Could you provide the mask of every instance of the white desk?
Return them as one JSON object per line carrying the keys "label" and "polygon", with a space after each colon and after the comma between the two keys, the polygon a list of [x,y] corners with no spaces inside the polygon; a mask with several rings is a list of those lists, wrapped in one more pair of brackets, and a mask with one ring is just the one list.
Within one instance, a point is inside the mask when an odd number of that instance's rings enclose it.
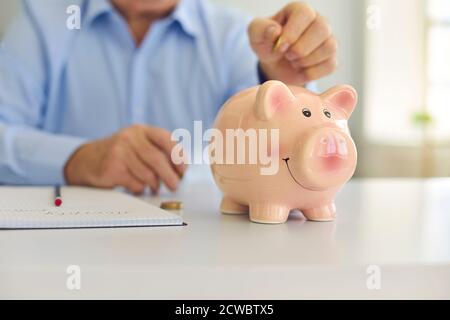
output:
{"label": "white desk", "polygon": [[[189,226],[183,227],[80,230],[0,231],[0,298],[206,298],[254,298],[259,299],[294,298],[450,298],[450,179],[418,180],[356,180],[349,183],[337,198],[338,219],[330,223],[308,222],[299,214],[292,214],[287,224],[280,225],[266,225],[250,223],[246,216],[225,216],[218,212],[220,193],[214,185],[208,172],[200,168],[192,168],[178,193],[170,198],[180,199],[185,203],[184,217]],[[81,268],[81,290],[67,290],[66,285],[66,267],[78,264]],[[366,286],[368,265],[379,265],[381,272],[381,290],[369,290]],[[148,199],[157,203],[161,199]]]}

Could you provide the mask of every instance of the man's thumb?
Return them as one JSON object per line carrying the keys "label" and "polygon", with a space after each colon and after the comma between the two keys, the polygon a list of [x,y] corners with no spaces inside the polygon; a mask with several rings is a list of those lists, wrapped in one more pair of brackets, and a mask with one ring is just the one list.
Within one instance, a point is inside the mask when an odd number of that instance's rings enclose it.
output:
{"label": "man's thumb", "polygon": [[280,34],[281,34],[282,28],[277,22],[271,19],[267,18],[256,18],[250,23],[248,30],[249,38],[251,43],[257,45],[265,43],[275,44]]}

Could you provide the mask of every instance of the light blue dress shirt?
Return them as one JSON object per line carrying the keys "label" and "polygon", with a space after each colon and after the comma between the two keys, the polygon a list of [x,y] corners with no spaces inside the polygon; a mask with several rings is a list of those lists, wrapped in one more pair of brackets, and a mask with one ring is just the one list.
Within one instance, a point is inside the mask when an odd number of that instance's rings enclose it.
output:
{"label": "light blue dress shirt", "polygon": [[[24,0],[22,11],[5,36],[0,47],[0,183],[15,184],[64,184],[63,168],[70,155],[84,142],[110,135],[137,122],[173,130],[180,127],[192,130],[194,120],[202,120],[205,127],[211,125],[219,108],[228,97],[245,88],[258,84],[257,59],[249,46],[246,29],[250,18],[239,13],[199,0],[182,0],[172,15],[154,23],[140,47],[136,47],[123,18],[107,0]],[[71,30],[66,27],[68,6],[76,4],[81,8],[81,30]]]}

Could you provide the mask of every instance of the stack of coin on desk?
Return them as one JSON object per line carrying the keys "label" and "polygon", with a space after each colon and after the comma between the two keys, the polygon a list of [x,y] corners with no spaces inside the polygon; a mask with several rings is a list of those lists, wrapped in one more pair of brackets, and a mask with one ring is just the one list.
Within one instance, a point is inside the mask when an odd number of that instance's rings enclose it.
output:
{"label": "stack of coin on desk", "polygon": [[164,201],[160,203],[160,208],[164,210],[173,211],[173,212],[178,214],[182,214],[183,207],[183,203],[179,201]]}

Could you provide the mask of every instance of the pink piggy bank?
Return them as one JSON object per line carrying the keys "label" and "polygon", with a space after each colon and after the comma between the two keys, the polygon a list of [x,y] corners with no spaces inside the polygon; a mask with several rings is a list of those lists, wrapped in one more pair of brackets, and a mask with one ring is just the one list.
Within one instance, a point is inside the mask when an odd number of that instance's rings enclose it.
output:
{"label": "pink piggy bank", "polygon": [[352,87],[344,85],[334,87],[323,93],[318,95],[302,87],[288,86],[278,81],[269,81],[259,86],[250,88],[235,95],[226,102],[217,116],[209,150],[212,172],[215,181],[223,193],[220,209],[224,214],[239,214],[248,213],[251,221],[261,223],[282,223],[286,221],[291,210],[299,209],[309,221],[332,221],[336,214],[334,199],[338,191],[352,176],[356,168],[357,154],[355,145],[350,135],[347,122],[357,102],[357,93]]}

